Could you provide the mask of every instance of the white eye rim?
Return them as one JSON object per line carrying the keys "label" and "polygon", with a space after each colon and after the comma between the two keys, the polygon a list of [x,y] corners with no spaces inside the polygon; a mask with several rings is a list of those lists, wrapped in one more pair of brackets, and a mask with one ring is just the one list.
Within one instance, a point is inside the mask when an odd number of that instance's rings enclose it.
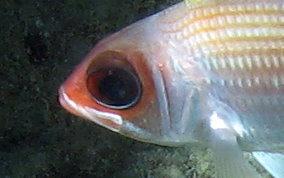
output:
{"label": "white eye rim", "polygon": [[60,98],[59,96],[60,103],[63,103],[82,115],[84,117],[98,124],[111,130],[115,132],[119,132],[120,130],[109,126],[109,125],[104,124],[101,120],[105,120],[110,121],[119,126],[122,126],[123,122],[123,121],[122,117],[116,114],[103,112],[95,110],[89,107],[79,105],[70,98],[66,93],[63,87],[61,87],[60,92]]}

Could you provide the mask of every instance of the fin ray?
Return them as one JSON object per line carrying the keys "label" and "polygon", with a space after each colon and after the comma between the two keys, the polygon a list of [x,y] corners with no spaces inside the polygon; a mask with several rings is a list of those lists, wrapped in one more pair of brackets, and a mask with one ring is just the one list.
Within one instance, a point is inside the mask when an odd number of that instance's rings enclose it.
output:
{"label": "fin ray", "polygon": [[271,174],[276,178],[283,178],[284,176],[284,155],[283,153],[279,153],[261,152],[253,152],[253,155],[260,164]]}
{"label": "fin ray", "polygon": [[238,144],[235,135],[227,130],[223,129],[219,129],[217,130],[213,130],[214,134],[212,141],[212,145],[213,155],[215,159],[216,173],[216,177],[221,178],[241,178],[239,177],[246,178],[260,178],[259,174],[256,171],[248,162],[243,156],[243,153]]}

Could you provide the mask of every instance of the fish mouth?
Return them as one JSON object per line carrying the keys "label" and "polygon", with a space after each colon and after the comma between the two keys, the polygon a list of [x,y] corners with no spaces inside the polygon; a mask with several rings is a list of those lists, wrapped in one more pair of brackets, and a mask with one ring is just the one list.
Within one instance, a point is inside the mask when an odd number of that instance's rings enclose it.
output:
{"label": "fish mouth", "polygon": [[82,106],[75,103],[68,95],[65,91],[64,87],[62,85],[59,90],[59,102],[62,106],[65,109],[71,113],[77,116],[94,122],[115,132],[119,132],[121,129],[123,122],[122,118],[118,115],[112,113],[102,112],[98,111],[87,106]]}
{"label": "fish mouth", "polygon": [[72,100],[70,98],[66,92],[65,91],[64,86],[61,86],[59,89],[59,102],[61,106],[69,112],[75,115],[81,117],[85,117],[78,111],[78,107],[76,103]]}

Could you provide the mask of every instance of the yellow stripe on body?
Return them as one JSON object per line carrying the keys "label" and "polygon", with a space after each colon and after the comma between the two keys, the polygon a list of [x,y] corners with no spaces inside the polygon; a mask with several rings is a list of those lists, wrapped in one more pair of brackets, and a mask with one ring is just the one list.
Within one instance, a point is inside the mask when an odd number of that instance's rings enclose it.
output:
{"label": "yellow stripe on body", "polygon": [[[284,5],[279,1],[275,3],[269,3],[260,1],[256,3],[251,2],[247,3],[240,1],[240,3],[225,3],[217,5],[197,7],[193,9],[185,8],[181,9],[180,6],[185,4],[179,4],[181,5],[174,8],[164,12],[161,16],[165,16],[161,18],[162,25],[162,30],[169,32],[177,32],[189,27],[193,29],[192,24],[198,22],[218,17],[233,16],[237,17],[239,15],[249,14],[253,15],[262,14],[284,14]],[[221,25],[223,21],[219,21],[217,25]],[[230,19],[231,20],[235,21],[234,19]],[[249,18],[248,20],[252,21]],[[262,22],[263,20],[259,21]],[[222,20],[224,19],[219,19]]]}
{"label": "yellow stripe on body", "polygon": [[[246,2],[245,1],[238,3],[225,3],[213,6],[212,5],[193,8],[173,9],[178,15],[175,17],[171,18],[172,13],[165,13],[160,22],[159,27],[167,39],[174,41],[184,46],[195,61],[203,64],[210,77],[214,76],[219,84],[236,89],[241,88],[249,92],[271,92],[275,93],[284,92],[284,10],[284,3],[280,1],[262,1]],[[187,61],[179,61],[181,67]]]}

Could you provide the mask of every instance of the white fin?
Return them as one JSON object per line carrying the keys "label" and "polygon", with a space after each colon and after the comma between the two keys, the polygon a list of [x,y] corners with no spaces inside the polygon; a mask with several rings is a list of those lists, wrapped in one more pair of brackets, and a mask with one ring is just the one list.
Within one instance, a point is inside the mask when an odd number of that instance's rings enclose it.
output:
{"label": "white fin", "polygon": [[216,173],[216,177],[219,178],[260,178],[259,174],[256,171],[248,162],[243,156],[243,153],[239,146],[237,142],[236,137],[233,132],[232,132],[227,129],[216,129],[218,130],[213,130],[213,134],[211,142],[212,142],[212,147],[213,155],[215,159]]}
{"label": "white fin", "polygon": [[264,168],[272,175],[276,178],[283,178],[284,176],[284,153],[279,153],[261,152],[253,152],[253,155]]}

